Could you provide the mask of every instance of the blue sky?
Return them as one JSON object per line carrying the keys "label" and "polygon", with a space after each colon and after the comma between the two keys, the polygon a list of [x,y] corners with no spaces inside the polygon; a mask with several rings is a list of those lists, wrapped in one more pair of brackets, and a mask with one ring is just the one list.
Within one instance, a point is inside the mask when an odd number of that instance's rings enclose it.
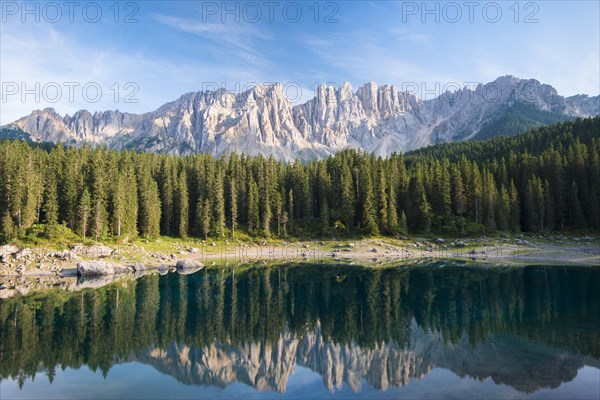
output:
{"label": "blue sky", "polygon": [[471,7],[464,2],[358,1],[316,2],[261,1],[251,2],[149,1],[101,2],[80,1],[72,8],[65,2],[18,2],[3,1],[0,31],[0,80],[2,84],[0,123],[8,123],[36,109],[51,107],[64,114],[84,108],[92,111],[110,109],[134,112],[150,111],[186,92],[223,87],[236,92],[258,83],[279,81],[285,84],[287,96],[293,103],[312,98],[317,83],[340,85],[347,80],[356,88],[369,81],[421,88],[421,97],[429,97],[446,87],[491,81],[499,76],[509,74],[524,78],[533,78],[552,85],[563,95],[584,94],[598,95],[600,91],[600,10],[598,1],[572,2],[544,1],[473,2]]}

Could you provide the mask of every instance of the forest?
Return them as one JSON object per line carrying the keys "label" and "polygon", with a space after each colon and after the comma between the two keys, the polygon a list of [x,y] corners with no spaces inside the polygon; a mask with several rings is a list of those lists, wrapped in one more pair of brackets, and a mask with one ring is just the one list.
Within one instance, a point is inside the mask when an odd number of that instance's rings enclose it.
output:
{"label": "forest", "polygon": [[28,235],[42,235],[52,240],[70,230],[81,237],[99,240],[132,241],[138,237],[155,238],[161,235],[180,237],[235,237],[239,233],[261,237],[322,237],[352,235],[391,235],[434,232],[456,235],[517,231],[548,233],[565,230],[599,230],[600,223],[600,116],[536,128],[521,135],[432,146],[414,152],[382,158],[356,150],[344,150],[324,160],[287,163],[269,157],[232,154],[216,158],[205,153],[184,157],[162,154],[110,151],[102,147],[66,147],[62,145],[38,145],[19,140],[0,141],[0,240],[6,242]]}

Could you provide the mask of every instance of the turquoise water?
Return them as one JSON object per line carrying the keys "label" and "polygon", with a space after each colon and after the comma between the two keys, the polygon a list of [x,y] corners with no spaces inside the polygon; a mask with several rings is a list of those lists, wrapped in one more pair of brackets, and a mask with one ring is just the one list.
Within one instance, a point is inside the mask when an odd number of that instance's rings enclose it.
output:
{"label": "turquoise water", "polygon": [[521,398],[600,399],[600,268],[533,267],[504,270],[478,268],[428,267],[405,270],[303,265],[252,269],[234,272],[230,269],[204,271],[191,275],[147,275],[135,281],[118,282],[104,288],[70,293],[58,291],[0,301],[0,398],[92,398],[241,398]]}

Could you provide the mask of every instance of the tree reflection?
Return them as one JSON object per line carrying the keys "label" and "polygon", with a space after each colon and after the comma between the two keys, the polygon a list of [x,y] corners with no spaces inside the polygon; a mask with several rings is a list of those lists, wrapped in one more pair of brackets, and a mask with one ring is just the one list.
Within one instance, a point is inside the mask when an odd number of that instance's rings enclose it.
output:
{"label": "tree reflection", "polygon": [[[57,291],[0,301],[0,378],[17,379],[21,385],[42,369],[52,382],[56,368],[80,368],[83,364],[106,375],[115,363],[131,360],[145,361],[187,383],[224,385],[237,380],[261,389],[285,391],[285,382],[296,364],[305,365],[322,374],[325,385],[334,390],[344,382],[357,389],[362,378],[378,389],[406,384],[409,378],[418,378],[437,365],[448,368],[459,374],[484,378],[488,376],[526,391],[571,379],[583,362],[597,365],[600,354],[600,270],[592,268],[530,268],[502,270],[437,268],[427,267],[401,271],[393,269],[377,270],[358,267],[289,265],[276,268],[258,267],[242,271],[221,268],[189,275],[145,276],[135,281],[117,282],[103,288],[72,293]],[[548,365],[561,352],[570,351],[569,368],[539,374],[538,382],[522,383],[518,375],[527,364],[525,347],[547,346]],[[502,360],[486,358],[490,339],[496,347],[506,349]]]}

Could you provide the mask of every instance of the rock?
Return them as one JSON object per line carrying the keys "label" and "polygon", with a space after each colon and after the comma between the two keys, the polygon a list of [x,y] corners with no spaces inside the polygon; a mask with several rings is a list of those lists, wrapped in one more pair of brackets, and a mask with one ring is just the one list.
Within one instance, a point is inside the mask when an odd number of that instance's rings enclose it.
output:
{"label": "rock", "polygon": [[7,289],[7,286],[3,285],[0,285],[0,290],[4,290]]}
{"label": "rock", "polygon": [[16,246],[10,245],[2,245],[4,246],[0,246],[0,256],[11,255],[18,252],[19,250]]}
{"label": "rock", "polygon": [[145,265],[141,263],[137,262],[135,263],[134,263],[132,267],[135,272],[141,271],[145,270]]}
{"label": "rock", "polygon": [[23,249],[15,254],[14,253],[14,257],[16,260],[20,260],[30,258],[33,254],[32,250],[28,248],[25,248]]}
{"label": "rock", "polygon": [[352,242],[348,244],[348,247],[354,247],[355,245],[355,243],[352,243]]}
{"label": "rock", "polygon": [[371,252],[376,253],[377,251],[376,247],[375,249],[374,247],[371,251]]}
{"label": "rock", "polygon": [[195,272],[204,268],[204,264],[200,262],[195,260],[184,259],[182,260],[177,261],[176,265],[176,269],[178,273],[183,274],[189,274]]}
{"label": "rock", "polygon": [[197,248],[189,248],[189,250],[188,251],[193,254],[198,253],[199,253],[199,249]]}
{"label": "rock", "polygon": [[429,246],[425,248],[426,251],[431,252],[433,251],[433,248],[430,246]]}
{"label": "rock", "polygon": [[112,262],[98,261],[82,261],[77,264],[77,272],[79,276],[111,275],[122,271],[127,269],[122,266],[118,266]]}
{"label": "rock", "polygon": [[461,248],[466,247],[466,243],[462,241],[460,241],[456,243],[456,247],[457,247]]}
{"label": "rock", "polygon": [[161,264],[158,269],[158,273],[161,275],[166,275],[168,273],[169,269],[169,267],[167,265]]}
{"label": "rock", "polygon": [[63,251],[59,251],[50,253],[47,254],[48,257],[51,257],[59,259],[64,261],[67,260],[72,259],[76,257],[76,255],[74,251],[64,250]]}
{"label": "rock", "polygon": [[445,243],[445,240],[442,238],[437,238],[435,241],[436,244],[441,244]]}

